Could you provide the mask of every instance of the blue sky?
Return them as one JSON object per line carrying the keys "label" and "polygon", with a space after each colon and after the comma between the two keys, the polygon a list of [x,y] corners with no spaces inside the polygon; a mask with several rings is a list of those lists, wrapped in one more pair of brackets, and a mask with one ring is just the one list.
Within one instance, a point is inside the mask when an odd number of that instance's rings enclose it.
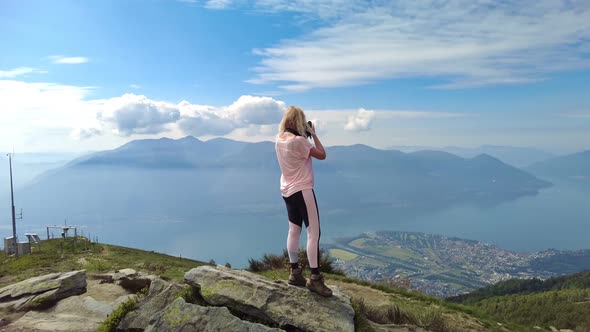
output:
{"label": "blue sky", "polygon": [[586,1],[383,1],[220,1],[6,1],[0,3],[0,150],[35,151],[78,151],[108,149],[137,138],[195,136],[204,139],[220,136],[247,141],[272,140],[282,111],[288,105],[300,105],[319,126],[319,133],[327,145],[362,143],[381,148],[403,145],[469,147],[488,144],[536,147],[561,154],[590,148],[590,4]]}

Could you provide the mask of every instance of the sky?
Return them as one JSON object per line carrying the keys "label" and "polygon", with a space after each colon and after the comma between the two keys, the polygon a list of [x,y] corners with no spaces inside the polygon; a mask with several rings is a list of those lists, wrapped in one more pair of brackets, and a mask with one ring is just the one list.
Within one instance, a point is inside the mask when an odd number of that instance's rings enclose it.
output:
{"label": "sky", "polygon": [[590,149],[590,2],[574,0],[501,1],[479,0],[417,1],[295,0],[221,0],[199,1],[152,0],[52,1],[0,0],[0,151],[33,152],[76,152],[112,149],[131,140],[164,137],[179,138],[189,135],[205,140],[220,136],[243,141],[274,140],[284,108],[293,104],[305,109],[307,117],[315,122],[324,145],[365,144],[382,149],[396,146],[471,147],[487,144],[538,148],[558,154]]}

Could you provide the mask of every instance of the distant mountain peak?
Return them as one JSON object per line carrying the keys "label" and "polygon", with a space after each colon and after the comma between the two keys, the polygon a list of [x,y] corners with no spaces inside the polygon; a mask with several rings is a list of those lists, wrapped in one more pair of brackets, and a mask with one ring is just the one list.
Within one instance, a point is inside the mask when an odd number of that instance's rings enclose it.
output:
{"label": "distant mountain peak", "polygon": [[498,159],[486,153],[481,153],[471,159],[493,160],[498,160]]}
{"label": "distant mountain peak", "polygon": [[197,141],[201,142],[201,141],[193,136],[189,135],[187,136],[186,136],[182,138],[178,139],[178,141]]}

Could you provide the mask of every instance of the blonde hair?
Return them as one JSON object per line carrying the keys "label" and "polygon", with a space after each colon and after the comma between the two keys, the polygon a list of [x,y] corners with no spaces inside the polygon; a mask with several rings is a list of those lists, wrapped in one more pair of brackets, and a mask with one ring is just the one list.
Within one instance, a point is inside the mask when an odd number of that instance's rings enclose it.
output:
{"label": "blonde hair", "polygon": [[305,115],[302,109],[298,107],[294,106],[289,106],[285,112],[281,121],[279,125],[279,134],[283,133],[287,128],[294,130],[300,134],[301,136],[306,137],[306,131],[310,131],[309,130]]}

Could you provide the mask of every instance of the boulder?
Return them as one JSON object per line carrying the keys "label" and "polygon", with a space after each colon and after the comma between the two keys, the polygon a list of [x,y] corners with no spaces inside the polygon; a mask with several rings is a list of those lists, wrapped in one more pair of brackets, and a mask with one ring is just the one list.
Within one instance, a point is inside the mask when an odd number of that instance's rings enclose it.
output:
{"label": "boulder", "polygon": [[279,332],[283,330],[275,328],[271,328],[264,325],[242,320],[232,315],[228,309],[224,307],[207,307],[186,303],[183,298],[178,298],[164,310],[157,314],[150,320],[145,332],[199,331],[205,332],[222,331],[264,332]]}
{"label": "boulder", "polygon": [[145,288],[149,287],[153,279],[159,278],[156,276],[147,274],[143,272],[138,272],[132,269],[128,268],[117,271],[113,275],[113,279],[115,283],[128,290],[135,293]]}
{"label": "boulder", "polygon": [[0,310],[13,311],[25,311],[30,309],[50,307],[60,300],[74,295],[78,295],[86,292],[86,270],[75,271],[60,273],[54,273],[28,279],[5,287],[0,290]]}
{"label": "boulder", "polygon": [[8,326],[15,331],[26,331],[49,332],[57,331],[64,332],[94,332],[112,311],[125,301],[132,295],[123,296],[113,302],[99,301],[85,294],[78,296],[73,296],[60,301],[50,309],[42,311],[30,311]]}
{"label": "boulder", "polygon": [[199,289],[202,297],[207,303],[217,306],[225,306],[246,316],[289,330],[316,331],[354,331],[354,311],[350,303],[350,299],[336,287],[330,286],[335,294],[327,299],[311,292],[305,288],[292,286],[283,281],[274,281],[246,271],[228,269],[224,267],[201,266],[190,270],[185,275],[185,282]]}
{"label": "boulder", "polygon": [[89,275],[89,277],[90,279],[99,280],[101,284],[102,283],[113,283],[114,281],[113,277],[113,273],[107,273],[103,274],[93,274]]}
{"label": "boulder", "polygon": [[156,278],[151,282],[148,293],[145,298],[141,299],[138,304],[138,308],[127,314],[118,326],[118,330],[126,330],[130,331],[139,330],[143,330],[146,328],[151,317],[163,310],[177,298],[180,292],[184,287],[180,285],[168,283],[160,278]]}
{"label": "boulder", "polygon": [[113,272],[97,274],[92,274],[90,278],[98,280],[102,283],[114,283],[122,287],[131,292],[135,293],[145,288],[148,288],[153,280],[159,277],[147,274],[143,272],[134,270],[135,269],[126,268]]}

